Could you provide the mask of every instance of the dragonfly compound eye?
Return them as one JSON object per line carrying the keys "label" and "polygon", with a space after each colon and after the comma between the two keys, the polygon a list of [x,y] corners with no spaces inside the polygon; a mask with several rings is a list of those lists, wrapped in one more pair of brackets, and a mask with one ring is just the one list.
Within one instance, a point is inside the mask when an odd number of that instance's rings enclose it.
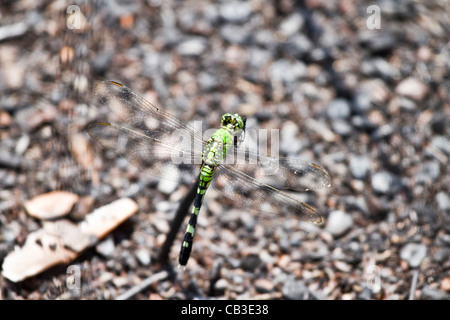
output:
{"label": "dragonfly compound eye", "polygon": [[223,115],[221,121],[222,126],[226,126],[230,124],[232,124],[236,121],[233,115],[229,113],[227,113]]}

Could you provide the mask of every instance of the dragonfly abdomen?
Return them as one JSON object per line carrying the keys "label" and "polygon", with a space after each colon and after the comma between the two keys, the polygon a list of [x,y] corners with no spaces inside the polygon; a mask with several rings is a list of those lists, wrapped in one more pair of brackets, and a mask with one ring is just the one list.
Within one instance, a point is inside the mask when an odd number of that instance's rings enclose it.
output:
{"label": "dragonfly abdomen", "polygon": [[204,164],[201,171],[199,184],[194,202],[192,211],[188,225],[183,239],[179,256],[179,264],[182,268],[187,264],[192,248],[193,241],[197,220],[198,214],[200,210],[202,204],[203,198],[209,186],[213,176],[215,167],[207,164]]}

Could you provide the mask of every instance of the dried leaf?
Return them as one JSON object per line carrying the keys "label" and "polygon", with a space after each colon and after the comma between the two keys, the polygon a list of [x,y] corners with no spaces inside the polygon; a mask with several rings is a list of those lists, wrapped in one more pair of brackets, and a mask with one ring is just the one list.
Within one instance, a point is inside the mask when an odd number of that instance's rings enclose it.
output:
{"label": "dried leaf", "polygon": [[24,206],[27,212],[32,216],[36,218],[43,219],[53,219],[64,216],[69,213],[73,206],[78,200],[79,197],[75,194],[69,192],[63,191],[55,191],[39,195],[26,202],[25,202]]}
{"label": "dried leaf", "polygon": [[95,210],[86,216],[86,219],[77,225],[67,220],[62,220],[54,222],[49,221],[45,222],[43,228],[28,235],[28,237],[23,247],[15,250],[7,255],[2,266],[3,270],[2,272],[3,276],[14,282],[18,282],[35,275],[55,265],[67,263],[76,258],[82,250],[95,244],[97,240],[102,238],[137,211],[138,207],[134,201],[128,198],[122,198]]}
{"label": "dried leaf", "polygon": [[76,253],[64,248],[59,238],[47,233],[45,230],[41,229],[29,234],[23,247],[12,252],[4,259],[2,275],[15,283],[31,276],[38,274],[52,266],[62,263],[66,263],[74,259],[77,255]]}

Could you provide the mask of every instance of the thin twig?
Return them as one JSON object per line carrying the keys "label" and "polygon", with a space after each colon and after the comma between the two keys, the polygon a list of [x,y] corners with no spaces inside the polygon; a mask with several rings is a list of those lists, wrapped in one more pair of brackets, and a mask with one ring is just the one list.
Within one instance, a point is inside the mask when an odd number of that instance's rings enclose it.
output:
{"label": "thin twig", "polygon": [[409,297],[409,300],[414,300],[415,291],[417,283],[419,272],[419,270],[417,269],[415,269],[413,275]]}
{"label": "thin twig", "polygon": [[117,297],[116,298],[115,300],[126,300],[132,297],[138,293],[144,290],[151,285],[156,282],[160,280],[162,280],[168,277],[169,273],[166,271],[161,271],[161,272],[154,274],[151,276],[145,279],[140,283]]}

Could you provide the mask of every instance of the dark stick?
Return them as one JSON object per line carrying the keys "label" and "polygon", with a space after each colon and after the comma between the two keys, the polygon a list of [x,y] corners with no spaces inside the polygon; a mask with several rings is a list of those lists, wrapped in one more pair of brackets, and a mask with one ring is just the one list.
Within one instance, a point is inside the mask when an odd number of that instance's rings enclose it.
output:
{"label": "dark stick", "polygon": [[183,223],[184,219],[190,212],[189,210],[195,198],[199,181],[199,179],[197,179],[196,183],[192,186],[185,198],[180,205],[176,213],[176,215],[171,224],[171,228],[162,247],[161,251],[158,258],[159,262],[163,265],[167,265],[170,251],[172,245],[174,241],[182,223]]}

